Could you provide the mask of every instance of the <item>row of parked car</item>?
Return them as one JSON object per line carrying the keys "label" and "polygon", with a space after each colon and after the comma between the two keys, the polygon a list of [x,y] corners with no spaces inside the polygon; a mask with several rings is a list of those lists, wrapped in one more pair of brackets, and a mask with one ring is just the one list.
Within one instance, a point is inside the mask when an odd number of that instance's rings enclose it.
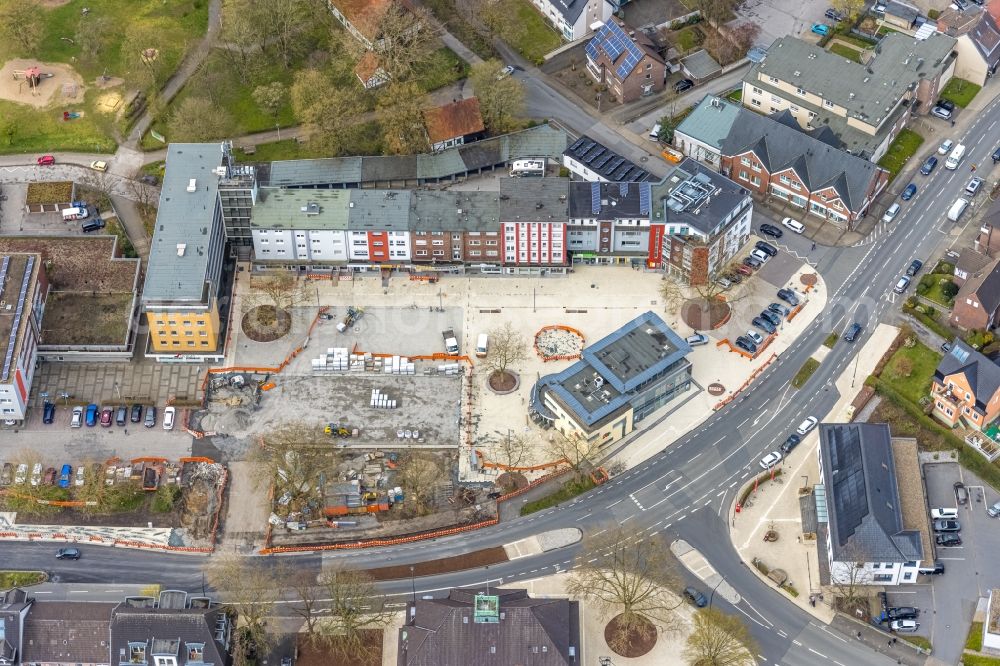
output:
{"label": "row of parked car", "polygon": [[36,463],[29,469],[28,463],[15,464],[8,462],[3,465],[0,474],[0,486],[7,486],[13,484],[19,485],[28,483],[32,486],[47,485],[57,485],[61,488],[68,488],[73,485],[83,486],[86,472],[83,466],[78,467],[75,474],[71,465],[65,464],[58,470],[54,467],[43,468],[42,463]]}
{"label": "row of parked car", "polygon": [[[793,289],[780,289],[777,293],[778,298],[788,305],[776,302],[771,304],[757,316],[752,319],[751,324],[768,335],[773,335],[781,324],[790,314],[792,310],[800,304],[799,294]],[[736,338],[734,345],[739,349],[753,355],[764,345],[765,337],[755,329],[748,329],[744,334]]]}
{"label": "row of parked car", "polygon": [[[101,408],[96,404],[91,403],[85,408],[81,406],[75,406],[72,411],[70,427],[79,428],[83,426],[94,427],[99,423],[104,427],[110,427],[113,423],[119,426],[125,426],[128,422],[135,423],[142,422],[145,427],[150,428],[155,427],[157,420],[157,407],[151,405],[147,406],[137,403],[129,407],[123,404],[116,407],[108,406]],[[175,422],[176,410],[172,405],[164,408],[162,426],[164,430],[172,430]],[[54,423],[55,405],[45,401],[43,409],[43,422],[47,424]]]}

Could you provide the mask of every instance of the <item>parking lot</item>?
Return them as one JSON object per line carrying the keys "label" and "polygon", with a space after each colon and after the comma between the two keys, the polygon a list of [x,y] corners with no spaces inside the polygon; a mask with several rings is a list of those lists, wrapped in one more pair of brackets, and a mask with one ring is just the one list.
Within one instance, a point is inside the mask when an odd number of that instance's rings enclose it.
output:
{"label": "parking lot", "polygon": [[[890,604],[920,608],[920,633],[931,640],[935,657],[942,663],[958,663],[978,599],[989,594],[989,590],[1000,585],[1000,573],[993,564],[1000,549],[1000,522],[986,514],[986,507],[1000,499],[1000,495],[954,462],[924,464],[924,472],[928,500],[932,508],[958,507],[962,545],[957,547],[937,547],[936,559],[945,565],[945,575],[923,576],[917,585],[901,587],[888,592]],[[968,505],[957,506],[953,483],[963,481],[969,493]]]}

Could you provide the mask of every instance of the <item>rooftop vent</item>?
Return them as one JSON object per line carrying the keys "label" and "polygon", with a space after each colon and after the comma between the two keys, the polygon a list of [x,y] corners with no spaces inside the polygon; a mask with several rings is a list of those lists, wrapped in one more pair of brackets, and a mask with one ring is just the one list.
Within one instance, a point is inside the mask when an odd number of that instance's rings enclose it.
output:
{"label": "rooftop vent", "polygon": [[308,202],[306,205],[301,207],[299,210],[307,215],[318,215],[320,212],[320,205],[316,202]]}
{"label": "rooftop vent", "polygon": [[194,193],[197,190],[196,179],[191,178],[189,181],[186,191],[190,193]]}
{"label": "rooftop vent", "polygon": [[177,251],[177,256],[182,257],[184,256],[186,249],[186,244],[182,243],[178,243],[176,247]]}

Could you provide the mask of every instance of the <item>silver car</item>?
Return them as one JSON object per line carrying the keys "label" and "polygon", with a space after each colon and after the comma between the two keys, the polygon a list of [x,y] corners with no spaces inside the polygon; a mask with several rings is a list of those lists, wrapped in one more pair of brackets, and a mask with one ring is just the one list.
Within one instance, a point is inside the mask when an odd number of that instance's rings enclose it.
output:
{"label": "silver car", "polygon": [[996,517],[1000,516],[1000,500],[992,505],[987,509],[987,514],[991,517]]}

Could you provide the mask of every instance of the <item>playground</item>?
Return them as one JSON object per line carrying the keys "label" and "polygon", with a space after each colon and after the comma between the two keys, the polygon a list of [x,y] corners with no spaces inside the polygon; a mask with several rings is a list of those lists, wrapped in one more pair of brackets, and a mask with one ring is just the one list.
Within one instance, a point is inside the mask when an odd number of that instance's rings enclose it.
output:
{"label": "playground", "polygon": [[0,70],[0,99],[27,105],[37,108],[45,108],[53,104],[79,104],[83,102],[85,90],[82,77],[69,65],[58,63],[41,63],[37,61],[25,59],[14,59],[6,62]]}

